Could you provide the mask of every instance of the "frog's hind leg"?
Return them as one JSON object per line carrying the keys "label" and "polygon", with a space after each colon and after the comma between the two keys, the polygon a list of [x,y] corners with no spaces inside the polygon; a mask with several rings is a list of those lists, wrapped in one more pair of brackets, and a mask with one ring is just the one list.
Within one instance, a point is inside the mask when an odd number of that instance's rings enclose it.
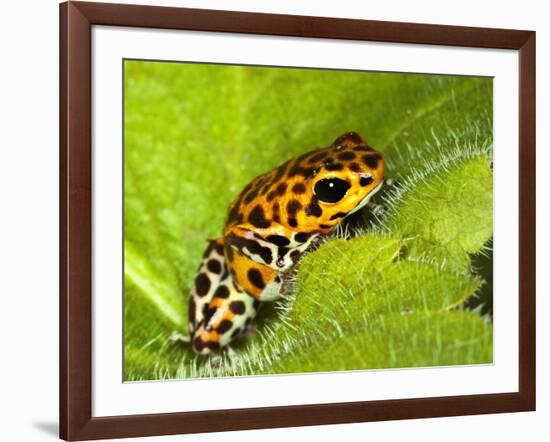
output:
{"label": "frog's hind leg", "polygon": [[208,354],[213,350],[225,346],[235,338],[246,330],[259,307],[259,301],[238,287],[228,270],[223,254],[223,239],[211,240],[204,255],[192,289],[189,304],[189,323],[190,337],[193,349],[199,354]]}
{"label": "frog's hind leg", "polygon": [[193,349],[200,354],[208,354],[213,350],[227,345],[235,338],[246,331],[251,321],[256,315],[260,302],[236,286],[233,281],[232,277],[228,274],[220,283],[208,305],[203,310],[203,319],[195,331],[192,340]]}
{"label": "frog's hind leg", "polygon": [[195,351],[202,354],[208,354],[212,350],[225,346],[230,343],[233,339],[245,332],[253,318],[255,317],[260,305],[260,302],[236,286],[232,278],[229,274],[220,284],[208,306],[204,312],[204,321],[201,325],[195,332],[192,344]]}
{"label": "frog's hind leg", "polygon": [[196,330],[204,320],[204,313],[212,299],[216,290],[219,285],[221,280],[227,276],[227,268],[225,264],[223,239],[208,240],[208,245],[203,255],[201,263],[199,267],[190,291],[188,310],[188,315],[190,339],[192,340]]}

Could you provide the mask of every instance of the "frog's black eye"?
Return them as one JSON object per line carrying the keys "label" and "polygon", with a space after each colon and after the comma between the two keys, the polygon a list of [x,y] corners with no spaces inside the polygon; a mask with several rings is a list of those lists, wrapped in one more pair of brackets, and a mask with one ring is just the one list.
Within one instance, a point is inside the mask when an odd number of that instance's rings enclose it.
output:
{"label": "frog's black eye", "polygon": [[351,185],[348,182],[338,178],[328,178],[320,180],[315,184],[314,188],[314,192],[317,197],[320,201],[330,203],[334,203],[340,201],[346,194]]}

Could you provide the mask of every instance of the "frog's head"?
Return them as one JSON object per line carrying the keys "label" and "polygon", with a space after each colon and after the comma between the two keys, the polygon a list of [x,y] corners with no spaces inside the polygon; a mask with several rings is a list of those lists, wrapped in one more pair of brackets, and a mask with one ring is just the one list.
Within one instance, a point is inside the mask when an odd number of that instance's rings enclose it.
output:
{"label": "frog's head", "polygon": [[342,221],[346,216],[360,209],[368,203],[370,197],[381,188],[384,178],[385,166],[382,154],[373,150],[357,132],[347,132],[336,139],[331,145],[308,152],[258,177],[248,184],[231,206],[226,224],[225,230],[229,231],[233,225],[246,223],[251,225],[253,229],[267,229],[278,223],[294,232],[326,232]]}
{"label": "frog's head", "polygon": [[[315,150],[299,157],[294,163],[290,165],[288,173],[293,182],[289,189],[306,190],[301,194],[292,196],[300,201],[301,205],[304,209],[298,220],[301,228],[309,230],[317,230],[326,231],[342,221],[346,216],[357,211],[366,205],[371,197],[381,188],[384,179],[385,165],[382,154],[377,152],[368,145],[360,134],[353,132],[347,132],[340,136],[329,146]],[[293,177],[293,169],[300,172]]]}

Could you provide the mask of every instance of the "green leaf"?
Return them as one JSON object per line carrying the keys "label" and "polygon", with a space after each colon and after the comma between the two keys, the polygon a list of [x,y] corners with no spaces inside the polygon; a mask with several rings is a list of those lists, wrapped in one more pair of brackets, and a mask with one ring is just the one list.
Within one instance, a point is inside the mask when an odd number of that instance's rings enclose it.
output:
{"label": "green leaf", "polygon": [[[125,380],[135,380],[332,370],[485,363],[491,360],[492,325],[475,312],[455,310],[466,299],[481,290],[483,280],[471,264],[471,255],[485,252],[492,235],[492,79],[486,78],[248,67],[130,61],[124,64],[124,193],[125,281],[124,294]],[[352,230],[356,238],[331,240],[302,261],[293,291],[281,302],[265,304],[258,319],[258,332],[235,344],[233,354],[222,352],[218,358],[197,358],[185,344],[170,344],[173,331],[186,335],[187,295],[207,240],[221,234],[228,204],[252,178],[303,152],[328,143],[347,130],[359,130],[374,148],[384,152],[389,176],[398,178],[402,186],[384,197],[390,212],[373,228]]]}
{"label": "green leaf", "polygon": [[408,242],[409,256],[434,259],[450,268],[458,270],[468,270],[470,266],[469,254],[479,253],[492,235],[492,205],[493,191],[492,172],[486,157],[480,156],[470,159],[465,159],[454,165],[447,165],[429,174],[420,174],[408,183],[401,199],[396,196],[393,202],[393,215],[386,223],[387,229],[405,238],[411,238]]}
{"label": "green leaf", "polygon": [[[295,373],[300,372],[417,367],[476,364],[492,362],[492,330],[483,319],[474,313],[465,311],[456,312],[439,312],[428,314],[416,313],[412,314],[398,313],[382,316],[374,327],[364,326],[360,330],[346,334],[342,339],[319,342],[309,347],[307,352],[296,351],[281,359],[270,368],[270,373]],[[309,352],[315,352],[315,358],[310,357]]]}

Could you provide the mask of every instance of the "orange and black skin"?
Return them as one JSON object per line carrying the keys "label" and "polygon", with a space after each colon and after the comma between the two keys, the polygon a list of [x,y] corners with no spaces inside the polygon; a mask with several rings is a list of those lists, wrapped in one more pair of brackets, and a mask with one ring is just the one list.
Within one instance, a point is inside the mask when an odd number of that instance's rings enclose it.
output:
{"label": "orange and black skin", "polygon": [[199,353],[206,354],[217,348],[225,346],[234,338],[245,331],[254,317],[261,301],[269,301],[282,296],[282,274],[297,264],[302,256],[319,236],[328,234],[350,214],[365,206],[371,196],[379,190],[384,180],[385,166],[382,154],[373,150],[357,132],[347,132],[335,140],[331,145],[303,154],[256,178],[246,186],[230,207],[222,238],[210,241],[191,292],[189,324],[193,349]]}

